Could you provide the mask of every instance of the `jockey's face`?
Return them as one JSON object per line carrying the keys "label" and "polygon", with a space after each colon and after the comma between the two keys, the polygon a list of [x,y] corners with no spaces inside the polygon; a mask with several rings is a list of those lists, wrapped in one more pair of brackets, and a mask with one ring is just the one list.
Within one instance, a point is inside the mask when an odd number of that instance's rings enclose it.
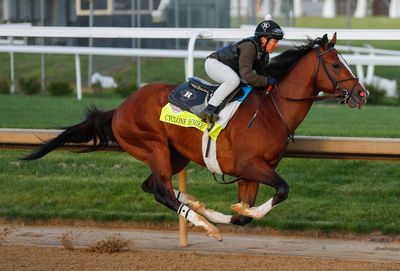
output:
{"label": "jockey's face", "polygon": [[261,40],[261,46],[264,51],[268,53],[272,53],[278,46],[279,40],[273,38],[267,39],[266,37],[262,37]]}

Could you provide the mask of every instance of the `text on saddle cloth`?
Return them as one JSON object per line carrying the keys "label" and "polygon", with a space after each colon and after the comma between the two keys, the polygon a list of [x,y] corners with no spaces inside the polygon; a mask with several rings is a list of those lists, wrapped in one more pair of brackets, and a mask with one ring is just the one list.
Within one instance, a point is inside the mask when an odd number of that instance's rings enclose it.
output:
{"label": "text on saddle cloth", "polygon": [[202,141],[202,153],[204,161],[207,167],[212,173],[216,173],[222,175],[223,173],[220,169],[216,154],[216,142],[218,137],[221,132],[227,125],[229,121],[238,108],[241,102],[239,101],[233,101],[223,108],[219,114],[220,117],[218,121],[213,124],[211,129],[208,129],[208,123],[202,121],[199,117],[192,113],[183,110],[169,103],[163,107],[160,116],[160,121],[185,127],[193,127],[203,132]]}
{"label": "text on saddle cloth", "polygon": [[184,127],[193,127],[203,132],[202,141],[202,155],[206,166],[212,173],[223,174],[218,162],[216,152],[216,142],[220,133],[227,125],[230,120],[241,104],[246,98],[252,89],[250,86],[242,86],[241,89],[243,93],[242,95],[227,104],[219,113],[219,120],[211,125],[202,121],[195,113],[197,113],[204,109],[209,94],[203,91],[195,88],[187,82],[177,87],[169,96],[169,103],[163,107],[160,116],[160,121]]}
{"label": "text on saddle cloth", "polygon": [[[207,129],[208,123],[204,122],[197,116],[191,112],[185,111],[174,105],[168,102],[162,109],[160,116],[160,121],[184,127],[192,127],[197,129],[203,132]],[[217,122],[214,126],[209,133],[209,135],[215,142],[223,128],[220,122]]]}
{"label": "text on saddle cloth", "polygon": [[[204,132],[207,128],[208,124],[200,119],[196,114],[197,113],[204,109],[205,104],[206,94],[202,91],[192,88],[192,85],[187,82],[179,86],[170,94],[169,99],[170,103],[166,104],[161,111],[160,120],[164,122],[184,127],[192,127]],[[241,89],[243,93],[236,99],[226,105],[219,113],[219,119],[208,132],[210,138],[216,141],[220,133],[226,126],[240,105],[246,98],[252,89],[250,86],[242,86]]]}

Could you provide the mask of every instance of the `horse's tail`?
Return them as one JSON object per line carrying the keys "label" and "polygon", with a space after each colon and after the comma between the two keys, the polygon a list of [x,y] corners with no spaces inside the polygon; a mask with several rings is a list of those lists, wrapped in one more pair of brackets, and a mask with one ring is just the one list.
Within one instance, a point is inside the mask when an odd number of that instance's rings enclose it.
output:
{"label": "horse's tail", "polygon": [[69,143],[87,143],[91,141],[94,143],[82,152],[96,151],[100,148],[104,148],[109,145],[109,141],[116,142],[115,138],[112,131],[112,118],[115,110],[105,111],[100,111],[94,106],[86,110],[85,120],[78,124],[67,127],[63,127],[64,131],[56,137],[46,142],[35,150],[30,154],[22,158],[24,160],[33,160],[41,158],[50,152]]}

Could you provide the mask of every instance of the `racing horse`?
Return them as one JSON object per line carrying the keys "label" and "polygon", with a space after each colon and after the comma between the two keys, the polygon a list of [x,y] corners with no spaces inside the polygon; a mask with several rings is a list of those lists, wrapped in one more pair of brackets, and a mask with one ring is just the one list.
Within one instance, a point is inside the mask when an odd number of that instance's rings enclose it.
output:
{"label": "racing horse", "polygon": [[[142,183],[142,189],[146,192],[152,193],[157,201],[184,217],[193,224],[203,228],[209,236],[221,241],[222,237],[215,223],[228,223],[243,225],[248,223],[254,218],[258,220],[288,197],[289,187],[287,183],[275,170],[285,151],[290,138],[306,116],[314,101],[330,98],[337,98],[352,108],[359,108],[366,103],[369,93],[360,83],[351,71],[345,61],[335,48],[336,32],[330,41],[326,35],[316,39],[309,39],[302,44],[283,52],[272,60],[268,68],[274,72],[273,76],[280,78],[279,83],[268,95],[263,91],[253,90],[232,118],[227,126],[220,134],[217,143],[217,157],[222,173],[241,178],[238,182],[238,203],[231,206],[236,215],[226,215],[210,209],[190,195],[174,190],[171,177],[182,170],[191,161],[204,166],[202,151],[202,132],[193,128],[186,128],[159,121],[161,110],[168,101],[168,96],[175,87],[164,83],[152,83],[138,89],[117,108],[109,111],[101,111],[95,108],[88,109],[85,120],[78,124],[66,128],[61,134],[40,146],[30,154],[22,158],[28,160],[38,159],[64,144],[94,142],[87,151],[93,151],[106,146],[111,141],[118,143],[124,151],[148,165],[152,174]],[[274,196],[259,206],[254,206],[259,184],[271,186],[277,190]],[[258,106],[259,111],[251,126],[247,126]]]}

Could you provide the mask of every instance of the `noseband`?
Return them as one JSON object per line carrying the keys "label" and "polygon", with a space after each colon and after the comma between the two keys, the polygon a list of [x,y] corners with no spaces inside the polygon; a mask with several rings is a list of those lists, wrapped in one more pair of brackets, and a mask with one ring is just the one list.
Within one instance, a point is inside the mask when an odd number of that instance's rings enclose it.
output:
{"label": "noseband", "polygon": [[[340,103],[347,103],[352,98],[352,94],[356,85],[360,80],[356,77],[352,77],[341,80],[336,80],[331,73],[327,67],[327,65],[323,59],[324,55],[332,50],[335,50],[333,46],[324,51],[320,53],[319,46],[316,50],[317,56],[318,61],[314,72],[313,87],[313,93],[316,95],[298,98],[290,97],[280,91],[277,85],[275,85],[278,94],[282,97],[288,100],[295,101],[319,101],[331,98],[336,98],[341,97]],[[325,72],[332,84],[334,90],[334,94],[327,95],[321,96],[317,95],[319,92],[316,88],[316,81],[318,72],[321,62]],[[340,84],[351,80],[355,81],[350,91],[341,87]]]}

